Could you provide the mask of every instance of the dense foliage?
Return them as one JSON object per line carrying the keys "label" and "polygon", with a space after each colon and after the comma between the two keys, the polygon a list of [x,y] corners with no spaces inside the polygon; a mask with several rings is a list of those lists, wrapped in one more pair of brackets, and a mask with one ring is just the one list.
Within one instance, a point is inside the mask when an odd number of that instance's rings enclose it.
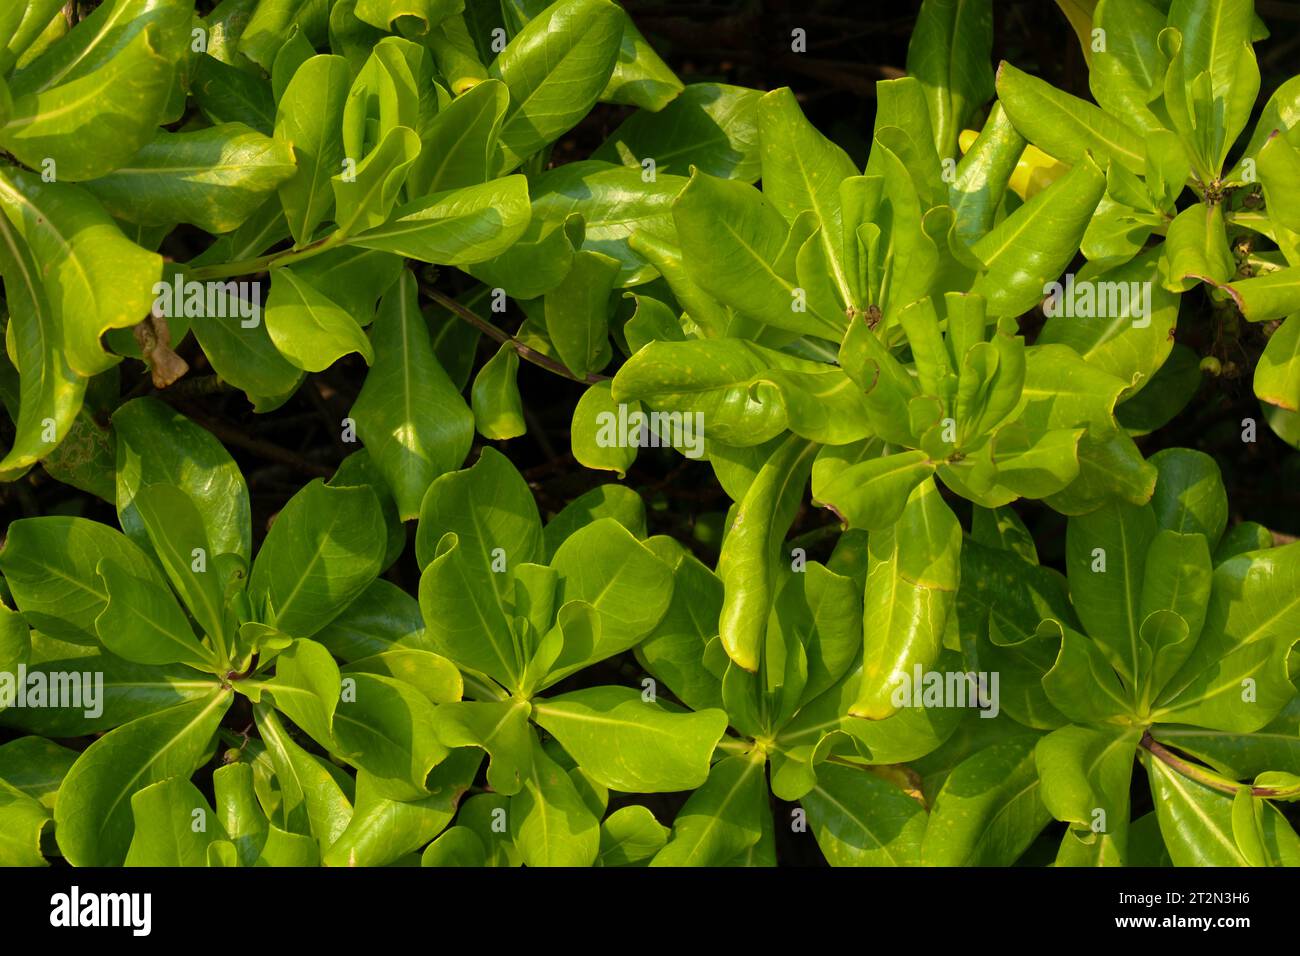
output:
{"label": "dense foliage", "polygon": [[[0,8],[0,254],[6,322],[0,392],[13,426],[0,473],[9,520],[0,562],[0,864],[572,866],[833,865],[1297,865],[1291,802],[1300,797],[1300,543],[1284,543],[1228,494],[1216,456],[1162,438],[1225,369],[1225,341],[1249,359],[1258,406],[1231,428],[1235,446],[1300,443],[1300,77],[1263,96],[1255,46],[1269,35],[1251,0],[1060,0],[1086,62],[1093,103],[994,57],[991,0],[923,0],[906,51],[906,73],[878,81],[869,143],[840,146],[810,122],[795,91],[682,80],[612,0],[103,0],[18,0]],[[270,439],[310,420],[328,424],[325,457]],[[613,105],[618,124],[581,154],[572,131]],[[568,421],[568,454],[547,436],[557,407]],[[802,56],[810,39],[797,28],[781,41]]]}

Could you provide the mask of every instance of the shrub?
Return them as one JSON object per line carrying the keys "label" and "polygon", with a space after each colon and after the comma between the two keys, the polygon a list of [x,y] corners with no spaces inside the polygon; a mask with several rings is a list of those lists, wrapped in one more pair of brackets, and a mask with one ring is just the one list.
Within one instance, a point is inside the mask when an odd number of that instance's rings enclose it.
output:
{"label": "shrub", "polygon": [[[1300,859],[1290,803],[1300,796],[1300,699],[1294,679],[1300,544],[1277,542],[1211,455],[1169,439],[1171,421],[1211,399],[1201,385],[1247,357],[1274,436],[1300,448],[1299,85],[1285,81],[1262,105],[1254,44],[1268,35],[1248,0],[1112,0],[1070,5],[1095,104],[992,56],[992,3],[922,0],[901,76],[880,80],[869,147],[840,146],[810,122],[794,92],[682,80],[611,0],[150,2],[23,0],[0,11],[0,261],[7,321],[0,391],[13,423],[0,478],[17,508],[0,554],[0,862],[7,865],[708,866],[824,861],[832,865],[1295,865]],[[587,153],[574,129],[619,124]],[[296,449],[265,434],[308,431]],[[542,460],[516,453],[529,435]]]}

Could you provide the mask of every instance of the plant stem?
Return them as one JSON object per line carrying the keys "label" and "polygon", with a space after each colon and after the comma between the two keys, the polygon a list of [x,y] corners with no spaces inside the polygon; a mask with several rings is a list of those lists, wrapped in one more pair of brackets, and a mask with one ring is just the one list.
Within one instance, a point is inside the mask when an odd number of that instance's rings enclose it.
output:
{"label": "plant stem", "polygon": [[540,367],[574,381],[586,384],[595,384],[601,381],[608,380],[609,376],[594,374],[583,377],[576,376],[562,364],[538,352],[512,336],[488,322],[454,299],[422,283],[421,292],[457,316],[497,342],[510,345],[520,357]]}
{"label": "plant stem", "polygon": [[1155,757],[1182,775],[1218,792],[1231,796],[1243,789],[1249,790],[1252,796],[1264,798],[1287,798],[1300,794],[1300,787],[1286,788],[1262,787],[1236,783],[1222,778],[1205,768],[1200,767],[1185,760],[1172,752],[1151,737],[1150,733],[1146,730],[1139,744]]}
{"label": "plant stem", "polygon": [[300,249],[287,249],[240,261],[197,267],[189,272],[189,277],[196,280],[219,279],[265,272],[273,266],[282,266],[305,260],[342,244],[343,238],[340,233],[335,232]]}
{"label": "plant stem", "polygon": [[754,748],[753,741],[739,740],[735,738],[725,736],[716,744],[716,749],[728,755],[742,755],[751,752]]}
{"label": "plant stem", "polygon": [[[241,429],[229,426],[219,421],[186,413],[190,419],[210,432],[225,443],[254,452],[271,461],[288,466],[314,477],[330,477],[334,472],[334,468],[313,462],[279,445],[249,436]],[[168,399],[168,389],[158,393],[158,397]]]}

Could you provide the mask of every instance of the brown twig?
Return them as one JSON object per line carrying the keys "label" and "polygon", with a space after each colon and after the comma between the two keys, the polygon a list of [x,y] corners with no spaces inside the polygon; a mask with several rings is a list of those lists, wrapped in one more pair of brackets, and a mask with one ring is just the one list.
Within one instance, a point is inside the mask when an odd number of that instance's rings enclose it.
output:
{"label": "brown twig", "polygon": [[1288,789],[1237,784],[1220,779],[1206,769],[1193,764],[1177,755],[1152,738],[1149,731],[1145,731],[1139,744],[1154,756],[1183,776],[1226,795],[1232,796],[1242,789],[1249,790],[1252,796],[1266,798],[1290,797],[1296,793],[1293,789]]}
{"label": "brown twig", "polygon": [[[331,477],[335,470],[328,466],[311,461],[294,452],[273,443],[252,437],[240,429],[229,426],[223,422],[184,412],[192,421],[209,431],[224,443],[245,449],[255,453],[266,459],[291,467],[301,472],[317,477]],[[173,397],[170,389],[158,394],[164,398]]]}
{"label": "brown twig", "polygon": [[435,289],[422,283],[421,291],[428,297],[497,342],[510,345],[520,357],[551,372],[584,384],[593,384],[608,380],[608,376],[593,373],[584,377],[579,377],[567,369],[564,365],[533,349],[504,331],[488,322],[454,299]]}

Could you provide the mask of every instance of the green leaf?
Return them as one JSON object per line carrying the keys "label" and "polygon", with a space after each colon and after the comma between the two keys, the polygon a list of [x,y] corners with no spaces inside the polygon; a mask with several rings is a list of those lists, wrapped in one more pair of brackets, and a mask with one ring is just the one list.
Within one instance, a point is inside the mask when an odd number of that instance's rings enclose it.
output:
{"label": "green leaf", "polygon": [[[1070,346],[1092,365],[1129,384],[1129,393],[1142,388],[1163,365],[1174,344],[1172,334],[1178,317],[1179,297],[1165,289],[1159,280],[1159,249],[1153,249],[1114,269],[1096,273],[1082,272],[1076,278],[1076,285],[1089,282],[1100,297],[1103,282],[1115,283],[1111,290],[1130,289],[1130,296],[1115,295],[1119,301],[1091,316],[1062,314],[1049,317],[1036,344],[1062,344]],[[1150,290],[1149,303],[1145,301],[1146,289]]]}
{"label": "green leaf", "polygon": [[966,3],[961,0],[930,0],[922,6],[908,46],[906,68],[908,74],[918,79],[924,89],[937,151],[941,158],[956,156],[958,136],[971,114],[994,94],[993,74],[988,62],[992,39],[992,4],[987,2]]}
{"label": "green leaf", "polygon": [[384,796],[376,787],[372,776],[363,770],[357,776],[356,808],[345,831],[322,857],[325,866],[385,866],[425,845],[451,822],[461,797],[470,787],[482,756],[471,750],[451,756],[433,771],[428,782],[429,796],[414,801],[396,801]]}
{"label": "green leaf", "polygon": [[597,866],[631,866],[645,863],[663,848],[670,830],[659,823],[648,808],[638,805],[629,805],[614,811],[601,823],[600,846]]}
{"label": "green leaf", "polygon": [[1289,546],[1240,554],[1219,564],[1215,570],[1213,588],[1201,639],[1179,673],[1170,681],[1160,703],[1178,714],[1168,720],[1237,732],[1249,732],[1268,724],[1293,696],[1294,688],[1287,676],[1287,658],[1294,639],[1294,623],[1300,603],[1295,596],[1296,576],[1300,571],[1300,548]]}
{"label": "green leaf", "polygon": [[676,816],[668,843],[651,861],[650,866],[718,866],[726,863],[757,843],[762,835],[762,819],[770,813],[764,778],[765,761],[759,751],[725,757],[714,765],[706,782],[692,793]]}
{"label": "green leaf", "polygon": [[[464,638],[464,650],[481,661],[481,655],[472,649],[483,646],[482,615],[490,613],[497,626],[507,623],[503,607],[509,592],[510,574],[493,569],[504,566],[507,572],[520,564],[537,562],[542,556],[542,530],[536,504],[524,480],[505,457],[493,449],[485,448],[475,466],[437,478],[425,496],[416,533],[416,559],[426,573],[421,582],[421,602],[433,642],[448,656],[462,664],[470,662],[445,649]],[[429,601],[445,587],[448,598],[456,594],[458,603],[466,606],[466,621],[456,621],[456,612]],[[488,660],[513,661],[512,649],[504,656],[490,655]],[[492,630],[488,634],[510,640],[507,634]]]}
{"label": "green leaf", "polygon": [[0,746],[0,780],[37,801],[47,809],[53,810],[57,801],[57,792],[62,780],[79,755],[76,751],[63,747],[41,737],[29,736],[16,739]]}
{"label": "green leaf", "polygon": [[817,769],[817,784],[801,800],[819,847],[831,866],[915,866],[920,864],[922,839],[926,830],[927,815],[921,803],[895,785],[865,769],[824,762]]}
{"label": "green leaf", "polygon": [[563,362],[576,377],[585,378],[604,367],[610,359],[608,301],[621,268],[617,260],[599,253],[580,250],[574,253],[571,269],[563,280],[544,297],[544,314],[547,334]]}
{"label": "green leaf", "polygon": [[345,693],[335,709],[333,725],[334,736],[345,760],[368,773],[377,792],[393,800],[420,800],[431,794],[425,783],[432,769],[448,755],[448,749],[437,737],[435,707],[423,694],[404,681],[352,670],[346,678],[355,684],[355,694]]}
{"label": "green leaf", "polygon": [[220,666],[211,649],[201,644],[194,634],[183,612],[169,591],[132,575],[110,559],[102,559],[97,569],[108,598],[108,604],[96,620],[96,626],[105,647],[128,660],[144,664],[184,663],[199,669],[214,671]]}
{"label": "green leaf", "polygon": [[464,0],[357,0],[355,11],[355,17],[384,31],[393,31],[396,25],[421,35],[461,9]]}
{"label": "green leaf", "polygon": [[438,738],[449,747],[480,747],[492,757],[486,777],[493,790],[504,795],[513,795],[519,792],[531,770],[533,735],[529,728],[530,707],[525,701],[510,700],[506,701],[466,701],[447,704],[438,708],[434,717]]}
{"label": "green leaf", "polygon": [[1166,61],[1156,39],[1165,25],[1165,15],[1159,7],[1144,0],[1119,4],[1112,0],[1101,0],[1096,7],[1094,22],[1097,28],[1103,30],[1106,41],[1105,55],[1090,58],[1089,85],[1096,100],[1111,116],[1123,117],[1137,130],[1150,133],[1163,127],[1147,104],[1162,92]]}
{"label": "green leaf", "polygon": [[912,492],[897,525],[873,534],[869,540],[870,560],[864,602],[864,667],[860,693],[848,712],[856,716],[880,721],[899,710],[893,702],[896,674],[911,674],[915,665],[927,670],[939,655],[947,619],[954,604],[960,571],[961,528],[955,516],[944,502],[933,481],[925,481]]}
{"label": "green leaf", "polygon": [[280,99],[275,122],[276,138],[291,145],[296,169],[292,176],[279,184],[278,190],[295,243],[300,247],[310,242],[318,225],[330,214],[334,204],[334,194],[328,183],[340,170],[344,157],[340,125],[351,79],[346,60],[338,56],[321,55],[312,57],[297,69]]}
{"label": "green leaf", "polygon": [[1003,61],[998,67],[996,82],[998,98],[1019,132],[1050,156],[1072,165],[1079,163],[1087,152],[1103,162],[1115,162],[1140,176],[1146,170],[1146,150],[1141,135],[1122,121],[1102,111],[1099,107],[1059,90]]}
{"label": "green leaf", "polygon": [[1184,410],[1201,385],[1203,374],[1199,366],[1199,356],[1187,346],[1176,342],[1169,357],[1153,376],[1154,385],[1143,390],[1116,410],[1117,422],[1135,436],[1149,433],[1167,424]]}
{"label": "green leaf", "polygon": [[[156,666],[135,664],[101,649],[81,647],[52,640],[34,632],[32,661],[27,664],[28,674],[42,673],[48,686],[62,674],[77,672],[83,674],[83,681],[93,682],[97,697],[92,708],[11,708],[0,712],[0,724],[49,737],[64,738],[99,733],[175,705],[208,697],[220,687],[213,676],[199,674],[185,665]],[[99,684],[98,673],[103,675],[102,691]]]}
{"label": "green leaf", "polygon": [[264,703],[254,706],[254,714],[259,732],[274,770],[281,797],[281,819],[290,832],[309,832],[318,842],[322,850],[330,846],[344,831],[352,814],[352,806],[336,781],[318,759],[300,747],[286,731],[275,711]]}
{"label": "green leaf", "polygon": [[949,186],[949,204],[953,210],[955,231],[967,245],[971,245],[992,229],[1003,202],[1007,186],[1026,145],[1024,138],[1017,132],[1000,103],[995,103],[980,134],[957,165],[953,182]]}
{"label": "green leaf", "polygon": [[869,458],[834,471],[814,469],[813,494],[814,503],[830,508],[847,527],[871,530],[882,530],[892,525],[900,516],[913,489],[933,473],[934,467],[924,451],[910,451],[897,454]]}
{"label": "green leaf", "polygon": [[1228,521],[1228,504],[1218,464],[1211,456],[1189,449],[1176,448],[1159,451],[1148,460],[1158,469],[1158,477],[1151,502],[1159,528],[1184,534],[1199,534],[1205,537],[1210,548],[1214,550],[1222,537]]}
{"label": "green leaf", "polygon": [[201,55],[196,58],[190,89],[194,102],[207,120],[213,124],[242,123],[266,135],[273,134],[276,106],[273,88],[264,76],[221,62],[209,55]]}
{"label": "green leaf", "polygon": [[163,119],[174,84],[177,29],[188,31],[188,19],[175,1],[157,5],[167,20],[155,19],[143,24],[129,40],[100,33],[107,43],[79,48],[77,34],[92,34],[110,20],[137,13],[126,8],[143,4],[122,2],[105,9],[97,24],[85,20],[64,43],[57,44],[12,83],[13,108],[7,124],[0,129],[0,144],[27,166],[40,170],[46,159],[53,160],[60,181],[92,180],[123,165],[152,138]]}
{"label": "green leaf", "polygon": [[1122,503],[1110,503],[1095,511],[1072,518],[1068,525],[1066,562],[1072,598],[1080,619],[1093,639],[1104,648],[1107,659],[1132,687],[1142,669],[1140,631],[1143,620],[1140,605],[1146,557],[1157,531],[1152,509]]}
{"label": "green leaf", "polygon": [[[1109,647],[1053,619],[1045,619],[1038,627],[1034,638],[1048,638],[1053,642],[1059,642],[1059,652],[1052,669],[1042,677],[1043,688],[1050,703],[1069,719],[1079,724],[1096,724],[1130,722],[1136,717],[1141,718],[1144,709],[1133,703],[1133,695],[1122,685],[1111,660],[1112,654]],[[1141,653],[1157,642],[1143,634]],[[1179,636],[1186,637],[1185,630],[1166,643],[1176,643]],[[1163,618],[1173,615],[1160,615],[1155,619],[1158,624],[1164,623]]]}
{"label": "green leaf", "polygon": [[1265,273],[1257,277],[1242,279],[1220,287],[1231,297],[1243,317],[1249,322],[1259,322],[1282,318],[1300,309],[1300,267],[1288,267]]}
{"label": "green leaf", "polygon": [[525,779],[523,790],[511,799],[508,815],[511,837],[527,866],[591,866],[599,852],[599,821],[583,801],[568,774],[550,758],[533,736],[531,769]]}
{"label": "green leaf", "polygon": [[9,5],[2,25],[7,28],[1,35],[8,36],[7,49],[0,49],[0,67],[6,74],[20,58],[29,59],[39,45],[42,33],[48,29],[60,6],[57,0],[22,0],[18,3]]}
{"label": "green leaf", "polygon": [[400,680],[420,691],[432,704],[443,704],[460,701],[463,691],[463,681],[460,673],[451,661],[432,652],[415,647],[394,647],[376,654],[356,660],[341,669],[343,674],[358,672],[377,674]]}
{"label": "green leaf", "polygon": [[[575,460],[587,468],[615,471],[621,479],[636,459],[641,435],[637,432],[629,436],[620,435],[610,424],[617,424],[621,405],[612,399],[610,382],[602,381],[589,386],[575,408],[570,430],[570,441]],[[638,401],[623,406],[624,417],[630,423],[636,413],[645,416]],[[654,442],[659,436],[650,436],[647,432],[646,439]]]}
{"label": "green leaf", "polygon": [[1244,644],[1207,664],[1208,648],[1222,642],[1207,640],[1194,650],[1183,669],[1167,686],[1176,690],[1167,691],[1152,714],[1154,720],[1171,723],[1183,723],[1218,730],[1249,733],[1267,724],[1295,694],[1295,687],[1288,678],[1287,659],[1295,639],[1289,636]]}
{"label": "green leaf", "polygon": [[379,300],[399,279],[404,267],[401,257],[387,252],[345,246],[333,249],[295,264],[294,272],[364,325],[372,323]]}
{"label": "green leaf", "polygon": [[351,245],[384,251],[440,265],[459,266],[485,261],[503,253],[524,233],[529,220],[528,183],[523,176],[508,176],[487,183],[428,196],[397,208],[384,224],[348,239]]}
{"label": "green leaf", "polygon": [[1291,411],[1300,411],[1300,322],[1287,318],[1270,336],[1262,354],[1257,362],[1253,382],[1255,394],[1263,401]]}
{"label": "green leaf", "polygon": [[265,311],[266,329],[279,352],[299,369],[321,372],[343,356],[355,352],[370,365],[374,360],[373,346],[353,317],[303,278],[288,268],[274,269]]}
{"label": "green leaf", "polygon": [[577,530],[603,517],[613,518],[637,538],[644,539],[646,531],[645,503],[637,492],[625,485],[605,484],[596,487],[571,501],[546,524],[544,531],[545,557],[549,561],[562,543]]}
{"label": "green leaf", "polygon": [[683,90],[683,85],[670,68],[658,55],[637,28],[629,15],[622,15],[623,27],[618,59],[609,81],[599,98],[603,102],[632,105],[647,111],[658,111],[670,104]]}
{"label": "green leaf", "polygon": [[547,675],[547,685],[585,666],[631,648],[657,625],[670,604],[673,579],[671,569],[613,518],[601,518],[573,533],[558,547],[550,565],[560,577],[555,603],[560,609],[570,604],[591,610],[596,629],[575,640],[568,633],[563,648]]}
{"label": "green leaf", "polygon": [[509,105],[509,90],[499,80],[484,80],[456,98],[438,113],[421,133],[423,146],[419,157],[408,173],[407,186],[409,196],[421,196],[480,184],[493,179],[501,164],[499,133]]}
{"label": "green leaf", "polygon": [[1206,70],[1210,74],[1212,94],[1216,100],[1226,95],[1237,76],[1237,64],[1242,55],[1242,45],[1251,41],[1253,4],[1247,0],[1173,0],[1169,10],[1168,25],[1178,30],[1182,36],[1181,55],[1184,61],[1183,71],[1186,76],[1194,77]]}
{"label": "green leaf", "polygon": [[732,661],[751,673],[758,671],[768,618],[776,598],[778,567],[785,559],[781,546],[797,511],[817,447],[792,435],[784,440],[765,463],[737,507],[732,525],[723,543],[717,573],[724,586],[724,599],[718,626],[723,647]]}
{"label": "green leaf", "polygon": [[425,491],[434,479],[462,465],[473,438],[473,418],[464,401],[435,356],[423,316],[419,313],[415,277],[409,270],[403,269],[397,283],[383,298],[371,335],[375,357],[351,414],[357,424],[357,431],[389,486],[403,521],[417,517]]}
{"label": "green leaf", "polygon": [[504,170],[509,171],[530,155],[561,136],[589,111],[609,82],[618,58],[626,15],[606,0],[566,0],[552,5],[528,23],[501,52],[490,68],[491,76],[504,82],[510,93],[510,104],[500,130],[500,139],[505,155]]}
{"label": "green leaf", "polygon": [[1212,570],[1210,555],[1204,536],[1185,534],[1162,529],[1156,534],[1146,558],[1139,612],[1142,618],[1140,635],[1149,646],[1154,657],[1149,675],[1143,675],[1153,683],[1153,693],[1167,681],[1187,658],[1200,635],[1210,597]]}
{"label": "green leaf", "polygon": [[972,246],[972,251],[986,265],[986,271],[975,284],[974,291],[986,297],[990,317],[1017,316],[1035,305],[1046,292],[1046,284],[1056,278],[1074,256],[1090,219],[1105,190],[1105,176],[1089,155],[1083,155],[1072,170],[1024,204]]}
{"label": "green leaf", "polygon": [[607,788],[634,793],[666,792],[695,789],[708,778],[710,756],[727,726],[727,717],[720,709],[679,715],[644,701],[636,690],[617,687],[596,687],[569,693],[533,703],[535,722],[551,733],[587,773]]}
{"label": "green leaf", "polygon": [[108,330],[132,326],[149,314],[153,303],[153,284],[162,276],[162,258],[128,241],[96,200],[78,186],[60,182],[43,183],[40,176],[19,169],[0,170],[0,207],[29,247],[51,307],[62,328],[63,345],[68,363],[75,372],[87,377],[113,366],[119,360],[103,350],[99,337]]}
{"label": "green leaf", "polygon": [[968,583],[958,591],[956,606],[959,629],[966,647],[973,640],[978,648],[980,666],[999,674],[998,707],[1027,727],[1048,728],[1059,726],[1063,718],[1044,692],[1043,679],[1056,663],[1058,648],[1052,641],[1040,639],[1039,623],[1046,619],[1075,623],[1064,577],[1054,570],[1027,563],[1021,555],[1003,549],[984,547],[977,538],[962,542],[962,579]]}
{"label": "green leaf", "polygon": [[[14,418],[15,432],[13,444],[0,462],[0,480],[13,480],[33,464],[51,454],[72,429],[83,402],[87,382],[70,367],[65,353],[63,328],[51,309],[35,263],[24,242],[4,217],[0,215],[0,276],[3,276],[10,320],[6,330],[14,344],[13,356],[19,375],[19,408]],[[49,423],[53,423],[55,444],[46,440]]]}
{"label": "green leaf", "polygon": [[688,181],[684,177],[658,173],[652,182],[646,183],[642,170],[596,161],[567,163],[532,180],[533,216],[546,223],[562,224],[574,214],[580,215],[586,225],[582,248],[610,256],[620,261],[622,270],[617,284],[620,288],[636,285],[655,278],[656,270],[628,241],[633,235],[676,244],[672,204]]}
{"label": "green leaf", "polygon": [[231,123],[193,132],[160,132],[123,166],[85,186],[116,218],[145,225],[171,225],[188,222],[214,234],[231,231],[244,223],[279,184],[295,174],[294,155],[281,139],[272,139],[241,124]]}
{"label": "green leaf", "polygon": [[1286,134],[1300,118],[1300,77],[1292,77],[1279,85],[1265,104],[1247,145],[1243,151],[1237,164],[1227,175],[1229,181],[1242,182],[1242,168],[1247,159],[1258,160],[1261,149],[1276,131]]}
{"label": "green leaf", "polygon": [[271,70],[271,81],[273,96],[278,105],[281,100],[294,75],[303,64],[316,54],[313,45],[296,23],[290,30],[288,37],[276,54]]}
{"label": "green leaf", "polygon": [[519,352],[509,343],[503,343],[492,358],[482,366],[476,375],[471,390],[471,405],[477,431],[487,439],[504,440],[524,435],[527,430],[518,384]]}
{"label": "green leaf", "polygon": [[291,718],[295,724],[325,748],[334,749],[333,723],[341,694],[341,680],[338,666],[325,648],[314,641],[299,638],[277,656],[275,678],[266,685],[278,709]]}
{"label": "green leaf", "polygon": [[130,796],[135,830],[123,865],[130,866],[147,866],[198,867],[207,865],[208,848],[214,840],[221,839],[226,834],[218,829],[217,819],[203,794],[185,776],[176,776],[147,786]]}
{"label": "green leaf", "polygon": [[1221,206],[1197,203],[1181,211],[1169,225],[1164,250],[1166,259],[1163,265],[1166,287],[1179,292],[1185,291],[1198,281],[1208,281],[1216,284],[1227,282],[1236,271],[1236,264],[1228,243]]}
{"label": "green leaf", "polygon": [[961,762],[948,776],[934,801],[921,849],[922,862],[928,866],[1008,866],[1015,862],[1051,818],[1040,797],[1040,783],[1034,760],[1035,736],[1015,736],[985,747]]}
{"label": "green leaf", "polygon": [[232,699],[231,692],[223,690],[191,702],[172,707],[133,721],[96,740],[82,754],[63,780],[55,813],[57,841],[62,854],[73,866],[119,866],[126,859],[133,833],[131,797],[148,785],[176,776],[188,778],[210,755],[213,736]]}
{"label": "green leaf", "polygon": [[805,210],[813,212],[820,227],[816,234],[822,259],[829,267],[841,309],[854,303],[843,245],[844,228],[839,187],[842,181],[857,174],[857,168],[844,151],[824,137],[807,121],[788,87],[767,94],[759,101],[758,112],[762,166],[763,196],[791,223]]}
{"label": "green leaf", "polygon": [[[278,350],[259,314],[260,306],[244,303],[228,287],[221,289],[217,316],[195,316],[191,318],[192,330],[214,370],[223,380],[245,392],[256,411],[263,412],[278,408],[294,393],[304,377],[303,371],[288,361]],[[236,321],[231,318],[249,313],[251,317]]]}
{"label": "green leaf", "polygon": [[621,123],[591,158],[618,163],[640,170],[647,159],[654,161],[656,174],[689,175],[692,166],[712,176],[750,182],[759,178],[757,105],[763,94],[758,90],[715,83],[690,84],[661,110],[654,112],[643,110],[634,113]]}
{"label": "green leaf", "polygon": [[374,580],[380,570],[386,533],[378,503],[369,488],[330,487],[316,479],[294,495],[278,515],[255,560],[250,577],[249,594],[255,606],[266,607],[266,621],[292,637],[308,637],[320,630],[342,611]]}
{"label": "green leaf", "polygon": [[[644,346],[620,368],[612,383],[612,398],[617,402],[641,402],[674,415],[683,415],[681,430],[685,439],[714,441],[740,447],[758,446],[788,430],[813,441],[839,445],[857,441],[871,433],[866,406],[855,383],[843,370],[738,339],[694,339],[677,342],[655,341]],[[704,428],[692,424],[703,421]]]}
{"label": "green leaf", "polygon": [[155,399],[145,397],[127,402],[115,411],[112,418],[117,456],[117,503],[119,520],[127,536],[144,547],[149,541],[135,501],[137,494],[149,484],[171,484],[185,492],[197,505],[214,554],[235,553],[248,560],[251,556],[251,522],[248,489],[238,467],[217,439],[176,410]]}
{"label": "green leaf", "polygon": [[1071,825],[1057,858],[1057,865],[1125,865],[1128,859],[1127,850],[1130,814],[1129,792],[1135,754],[1140,733],[1137,728],[1097,730],[1068,725],[1039,740],[1035,753],[1043,802],[1055,818]]}
{"label": "green leaf", "polygon": [[[431,51],[434,63],[453,95],[459,98],[487,80],[487,72],[481,55],[483,32],[480,22],[481,15],[470,13],[468,21],[460,9],[464,0],[453,0],[457,9],[427,34],[424,41]],[[493,9],[486,16],[494,20],[499,11]],[[471,22],[475,28],[471,33]]]}
{"label": "green leaf", "polygon": [[387,222],[397,200],[407,172],[420,152],[420,141],[414,130],[404,126],[393,126],[367,155],[356,164],[354,170],[346,170],[331,177],[330,184],[334,193],[335,219],[341,236],[350,236],[356,233],[382,226]]}
{"label": "green leaf", "polygon": [[473,830],[462,826],[456,826],[450,828],[430,844],[421,857],[421,865],[427,867],[483,867],[487,865],[487,852],[481,840]]}
{"label": "green leaf", "polygon": [[672,207],[686,268],[695,284],[721,302],[742,314],[779,328],[839,341],[846,325],[842,315],[835,318],[809,311],[797,311],[800,301],[793,276],[780,265],[790,228],[775,206],[753,187],[733,180],[722,180],[697,171]]}
{"label": "green leaf", "polygon": [[1243,866],[1247,864],[1233,836],[1231,799],[1183,776],[1160,760],[1148,757],[1144,759],[1150,782],[1161,834],[1175,866]]}
{"label": "green leaf", "polygon": [[971,538],[986,547],[1009,551],[1031,564],[1038,565],[1037,550],[1032,536],[1016,512],[1008,506],[992,509],[975,506],[972,515]]}
{"label": "green leaf", "polygon": [[33,867],[48,865],[41,851],[42,831],[50,819],[50,813],[38,802],[0,779],[0,865]]}
{"label": "green leaf", "polygon": [[546,220],[533,216],[519,239],[505,251],[484,262],[466,265],[466,270],[492,290],[500,289],[516,300],[534,299],[554,289],[567,275],[572,264],[574,251],[582,242],[584,228],[581,215],[575,213],[562,220]]}
{"label": "green leaf", "polygon": [[95,571],[101,559],[110,558],[126,572],[158,589],[167,587],[146,554],[122,534],[105,525],[82,518],[55,516],[16,520],[9,525],[5,547],[0,553],[0,567],[17,606],[30,626],[54,638],[78,644],[97,644],[95,621],[107,604],[108,596]]}
{"label": "green leaf", "polygon": [[[226,593],[233,578],[241,591],[247,565],[243,558],[233,561],[234,571],[219,561],[208,540],[200,512],[187,493],[173,485],[159,484],[141,487],[134,501],[155,554],[171,583],[204,633],[208,635],[221,656],[225,653],[226,620],[225,613]],[[210,571],[207,563],[211,560],[214,565]]]}

